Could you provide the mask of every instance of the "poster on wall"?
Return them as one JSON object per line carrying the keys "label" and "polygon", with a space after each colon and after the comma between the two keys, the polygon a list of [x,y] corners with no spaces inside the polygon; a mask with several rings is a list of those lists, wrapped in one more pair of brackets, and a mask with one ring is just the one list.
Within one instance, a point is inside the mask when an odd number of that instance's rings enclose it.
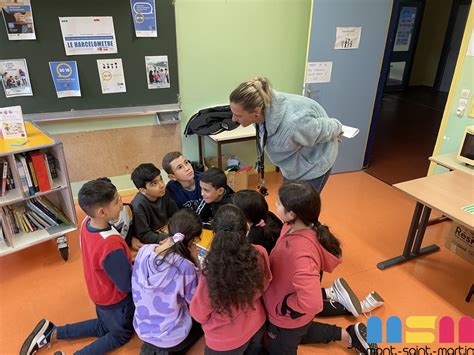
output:
{"label": "poster on wall", "polygon": [[14,59],[10,60],[0,60],[0,71],[1,79],[5,94],[6,98],[21,96],[33,96],[26,60],[24,59]]}
{"label": "poster on wall", "polygon": [[114,29],[113,18],[109,17],[59,17],[59,19],[66,55],[110,54],[118,52],[115,33]]}
{"label": "poster on wall", "polygon": [[131,9],[135,30],[136,37],[157,37],[157,30],[156,11],[155,0],[130,0]]}
{"label": "poster on wall", "polygon": [[399,19],[393,50],[394,52],[407,51],[409,50],[414,29],[416,19],[417,11],[417,7],[408,7],[404,6],[400,11]]}
{"label": "poster on wall", "polygon": [[305,83],[327,83],[331,82],[332,66],[333,62],[308,62],[307,65],[306,76]]}
{"label": "poster on wall", "polygon": [[361,27],[336,27],[336,39],[334,49],[355,49],[359,48],[361,33]]}
{"label": "poster on wall", "polygon": [[117,93],[126,92],[125,78],[124,75],[122,63],[122,59],[118,58],[119,59],[113,59],[97,60],[97,64],[102,91],[103,94]]}
{"label": "poster on wall", "polygon": [[21,106],[12,106],[10,107],[6,107],[0,108],[0,116],[2,137],[5,139],[9,139],[26,138],[27,136],[23,118]]}
{"label": "poster on wall", "polygon": [[56,61],[54,62],[49,62],[49,65],[53,81],[58,98],[71,97],[80,97],[81,93],[78,73],[77,62],[75,61]]}
{"label": "poster on wall", "polygon": [[170,80],[168,62],[168,56],[146,56],[145,58],[146,74],[148,86],[148,89],[170,88]]}
{"label": "poster on wall", "polygon": [[4,20],[9,41],[10,40],[35,40],[36,38],[31,5],[29,0],[12,0],[8,2],[0,1],[0,6]]}

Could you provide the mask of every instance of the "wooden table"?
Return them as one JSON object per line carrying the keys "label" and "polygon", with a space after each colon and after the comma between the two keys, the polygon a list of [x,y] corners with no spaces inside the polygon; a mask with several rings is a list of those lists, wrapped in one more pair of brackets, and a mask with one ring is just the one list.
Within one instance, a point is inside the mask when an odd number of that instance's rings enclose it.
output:
{"label": "wooden table", "polygon": [[422,243],[425,231],[432,208],[438,210],[451,219],[474,230],[474,215],[462,210],[463,207],[474,203],[474,176],[458,170],[436,175],[434,175],[397,184],[393,186],[417,200],[417,201],[402,255],[378,263],[377,267],[382,270],[407,261],[439,250],[439,246],[434,244],[421,248]]}
{"label": "wooden table", "polygon": [[[225,144],[234,143],[244,141],[255,140],[256,136],[256,131],[254,125],[250,125],[246,127],[239,126],[235,129],[230,131],[224,131],[218,134],[208,136],[211,140],[217,144],[217,158],[218,168],[221,169],[223,168],[222,159],[222,153],[221,146]],[[203,155],[204,151],[203,140],[203,136],[198,136],[199,152],[199,159],[202,164],[204,164]]]}
{"label": "wooden table", "polygon": [[474,176],[474,167],[467,164],[461,162],[457,160],[457,155],[454,151],[453,153],[449,153],[445,154],[437,155],[430,157],[429,160],[432,161],[438,165],[442,166],[450,170],[458,170]]}

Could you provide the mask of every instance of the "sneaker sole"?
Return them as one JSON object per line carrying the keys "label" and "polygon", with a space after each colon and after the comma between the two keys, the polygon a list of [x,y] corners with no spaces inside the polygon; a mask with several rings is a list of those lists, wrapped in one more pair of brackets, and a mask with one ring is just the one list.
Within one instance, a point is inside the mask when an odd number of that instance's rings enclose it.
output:
{"label": "sneaker sole", "polygon": [[354,331],[359,341],[366,351],[369,349],[369,345],[364,337],[359,331],[359,327],[358,326],[362,323],[357,323],[354,327]]}
{"label": "sneaker sole", "polygon": [[339,289],[345,291],[345,295],[347,299],[350,303],[348,304],[349,308],[348,310],[352,313],[354,317],[358,317],[362,312],[362,308],[360,302],[360,301],[357,296],[350,287],[345,279],[341,278],[340,278],[335,281],[335,282]]}
{"label": "sneaker sole", "polygon": [[384,303],[384,299],[375,291],[371,292],[372,297],[377,301],[380,302]]}
{"label": "sneaker sole", "polygon": [[30,334],[23,344],[20,351],[20,355],[29,355],[33,354],[33,349],[37,342],[41,337],[46,330],[50,322],[44,319],[40,321],[39,321],[35,328],[34,329]]}

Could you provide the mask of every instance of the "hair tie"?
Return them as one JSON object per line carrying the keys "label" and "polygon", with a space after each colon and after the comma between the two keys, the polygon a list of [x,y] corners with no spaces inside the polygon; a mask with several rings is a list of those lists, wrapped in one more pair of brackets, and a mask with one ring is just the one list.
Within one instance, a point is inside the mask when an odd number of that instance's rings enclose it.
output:
{"label": "hair tie", "polygon": [[185,237],[184,234],[180,233],[175,233],[172,237],[173,242],[175,243],[183,241]]}
{"label": "hair tie", "polygon": [[265,221],[262,219],[256,224],[256,227],[265,227],[266,225]]}

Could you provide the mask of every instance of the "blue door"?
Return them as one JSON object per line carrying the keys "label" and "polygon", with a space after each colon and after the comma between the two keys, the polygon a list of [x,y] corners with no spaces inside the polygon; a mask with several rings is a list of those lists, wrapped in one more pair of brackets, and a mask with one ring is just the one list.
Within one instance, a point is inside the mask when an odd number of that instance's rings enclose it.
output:
{"label": "blue door", "polygon": [[[307,62],[332,62],[332,68],[330,82],[305,84],[304,94],[319,102],[325,109],[331,117],[337,118],[345,125],[356,127],[360,129],[359,135],[351,139],[345,138],[339,147],[339,154],[332,172],[343,172],[360,170],[363,165],[363,161],[376,92],[381,69],[392,6],[392,0],[314,0],[310,36],[308,56]],[[343,41],[342,49],[335,49],[337,27],[361,27],[361,33],[359,47],[355,49],[346,49],[354,44],[352,39]]]}

